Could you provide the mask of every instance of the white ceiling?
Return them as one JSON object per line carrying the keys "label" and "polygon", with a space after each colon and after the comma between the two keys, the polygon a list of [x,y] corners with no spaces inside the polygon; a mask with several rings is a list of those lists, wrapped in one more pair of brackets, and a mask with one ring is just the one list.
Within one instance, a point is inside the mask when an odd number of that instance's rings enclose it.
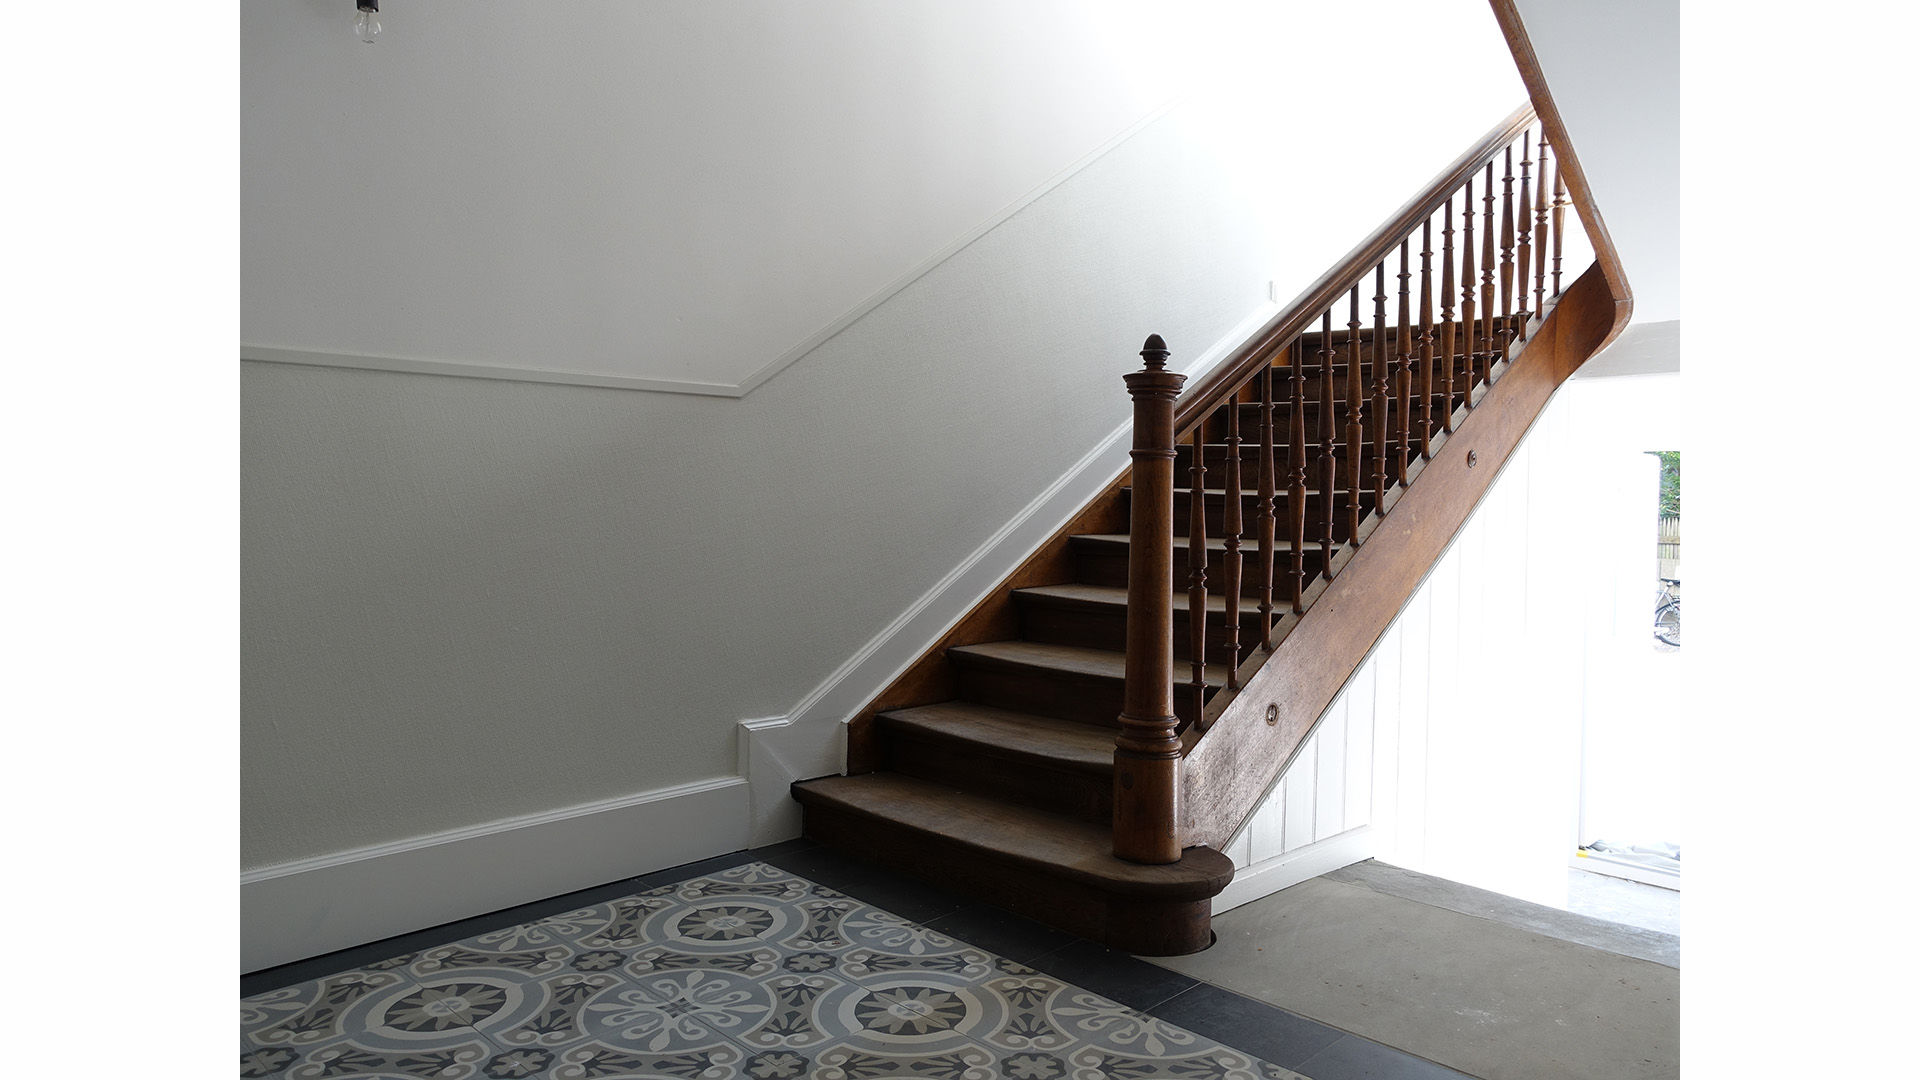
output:
{"label": "white ceiling", "polygon": [[1619,252],[1634,295],[1634,323],[1680,319],[1679,104],[1679,0],[1515,0],[1550,90],[1565,122],[1603,218]]}

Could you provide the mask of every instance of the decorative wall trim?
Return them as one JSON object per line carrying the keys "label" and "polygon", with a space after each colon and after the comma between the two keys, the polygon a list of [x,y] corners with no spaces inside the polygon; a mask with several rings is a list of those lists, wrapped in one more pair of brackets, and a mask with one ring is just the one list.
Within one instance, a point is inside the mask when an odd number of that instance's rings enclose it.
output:
{"label": "decorative wall trim", "polygon": [[1299,883],[1351,864],[1375,857],[1375,837],[1372,825],[1363,825],[1249,866],[1237,869],[1234,879],[1213,901],[1213,913],[1217,915]]}
{"label": "decorative wall trim", "polygon": [[[848,659],[796,705],[779,736],[791,755],[818,763],[826,760],[825,746],[838,745],[839,763],[832,769],[793,777],[801,780],[844,769],[844,732],[833,733],[825,724],[843,725],[898,676],[1059,528],[1116,477],[1129,461],[1131,421],[1120,425]],[[1199,355],[1182,371],[1193,379],[1201,378],[1229,356],[1279,309],[1275,303],[1264,303]]]}
{"label": "decorative wall trim", "polygon": [[1170,99],[986,219],[763,366],[737,384],[654,377],[612,375],[533,368],[470,361],[422,359],[312,351],[242,344],[239,359],[258,361],[460,377],[545,383],[735,398],[741,398],[834,337],[886,301],[1166,115],[1187,99],[1182,95]]}
{"label": "decorative wall trim", "polygon": [[259,869],[241,874],[241,967],[248,972],[746,848],[750,788],[742,776],[707,780]]}
{"label": "decorative wall trim", "polygon": [[435,360],[309,351],[242,344],[240,360],[446,376],[640,390],[739,398],[745,393],[739,386],[704,382],[526,368],[466,361]]}

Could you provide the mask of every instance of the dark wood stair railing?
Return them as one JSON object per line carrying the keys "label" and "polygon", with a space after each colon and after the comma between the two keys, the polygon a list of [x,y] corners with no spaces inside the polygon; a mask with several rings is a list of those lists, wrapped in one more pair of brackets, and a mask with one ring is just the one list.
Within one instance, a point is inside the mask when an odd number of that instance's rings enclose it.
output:
{"label": "dark wood stair railing", "polygon": [[[1564,133],[1553,118],[1537,139],[1526,108],[1492,131],[1216,369],[1195,380],[1167,370],[1168,345],[1155,335],[1140,352],[1145,368],[1126,377],[1135,410],[1133,463],[847,723],[847,774],[796,782],[806,836],[1115,947],[1154,955],[1206,948],[1212,899],[1231,881],[1234,866],[1221,852],[1424,575],[1559,382],[1619,330],[1631,302],[1576,160],[1558,154]],[[1600,261],[1561,293],[1557,272],[1564,207],[1578,209]],[[1493,236],[1492,169],[1521,141],[1519,207],[1502,191],[1501,236]],[[1551,103],[1515,45],[1535,100]],[[1362,325],[1362,287],[1373,288],[1372,326]],[[1397,280],[1397,324],[1390,322],[1388,276]],[[1418,235],[1418,324],[1414,304],[1414,236]]]}
{"label": "dark wood stair railing", "polygon": [[[1207,746],[1211,729],[1311,613],[1301,570],[1307,555],[1307,503],[1317,494],[1320,527],[1312,548],[1322,599],[1438,452],[1468,429],[1470,414],[1509,369],[1512,354],[1559,297],[1558,288],[1527,306],[1525,290],[1535,251],[1559,245],[1559,226],[1536,217],[1528,188],[1537,145],[1543,186],[1549,160],[1546,138],[1536,138],[1534,111],[1525,106],[1484,137],[1422,195],[1355,250],[1217,371],[1169,403],[1180,379],[1165,372],[1166,344],[1157,334],[1147,340],[1147,369],[1125,377],[1136,409],[1127,607],[1126,708],[1116,744],[1113,851],[1121,859],[1168,864],[1193,843],[1221,843],[1233,829],[1215,820],[1195,822],[1187,798],[1188,754]],[[1249,572],[1261,589],[1257,628],[1240,647],[1241,415],[1250,405],[1259,428],[1256,533],[1247,538],[1259,563]],[[1169,528],[1177,525],[1176,496],[1186,499],[1186,616],[1191,679],[1180,689],[1171,683],[1175,581]],[[1453,217],[1457,201],[1464,230],[1457,275],[1464,349],[1456,355],[1450,295],[1455,283]],[[1435,216],[1442,218],[1439,351],[1434,351],[1432,229]],[[1270,521],[1282,497],[1292,573],[1283,573]],[[1316,385],[1316,447],[1305,444],[1308,382]],[[1398,323],[1389,324],[1389,260],[1398,257]],[[1286,409],[1286,460],[1275,462],[1274,413]],[[1272,583],[1291,585],[1290,619],[1276,618]],[[1221,513],[1210,521],[1207,476],[1221,472]],[[1413,323],[1412,252],[1419,241],[1419,325]],[[1209,607],[1221,607],[1229,626],[1224,637],[1207,633]],[[1186,450],[1188,490],[1175,488],[1172,463]],[[1290,387],[1284,404],[1274,402],[1272,380],[1283,371]],[[1340,292],[1345,292],[1345,335],[1332,332]],[[1363,287],[1371,285],[1372,326],[1363,324]],[[1310,452],[1319,491],[1306,491]],[[1211,556],[1222,557],[1214,585],[1207,576]],[[1514,166],[1516,142],[1521,153],[1517,209]],[[1205,675],[1217,663],[1229,673],[1222,682]],[[1190,696],[1187,709],[1172,708],[1176,692]],[[1276,474],[1290,479],[1284,494],[1275,489]],[[1231,818],[1254,807],[1242,797]],[[1223,448],[1209,441],[1224,432]]]}

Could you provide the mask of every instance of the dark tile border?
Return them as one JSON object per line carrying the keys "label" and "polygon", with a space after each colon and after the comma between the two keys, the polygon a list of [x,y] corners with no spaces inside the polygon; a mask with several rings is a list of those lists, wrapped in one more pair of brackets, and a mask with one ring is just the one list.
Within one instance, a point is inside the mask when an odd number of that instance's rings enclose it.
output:
{"label": "dark tile border", "polygon": [[1298,1069],[1300,1065],[1344,1038],[1352,1037],[1347,1033],[1223,988],[1202,982],[1150,1010],[1154,1016],[1285,1068]]}
{"label": "dark tile border", "polygon": [[1314,1080],[1476,1080],[1469,1075],[1356,1035],[1348,1034],[1294,1068]]}

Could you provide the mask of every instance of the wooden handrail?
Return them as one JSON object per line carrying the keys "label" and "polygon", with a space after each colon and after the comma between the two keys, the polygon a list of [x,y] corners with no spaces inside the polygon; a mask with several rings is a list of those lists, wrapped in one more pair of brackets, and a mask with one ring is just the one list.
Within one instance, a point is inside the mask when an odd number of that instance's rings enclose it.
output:
{"label": "wooden handrail", "polygon": [[1537,118],[1531,104],[1522,106],[1473,145],[1393,215],[1256,332],[1249,342],[1201,381],[1187,388],[1175,405],[1175,441],[1191,432],[1219,399],[1246,383],[1279,351],[1308,328],[1364,272],[1371,269],[1455,193],[1468,177],[1479,171]]}

